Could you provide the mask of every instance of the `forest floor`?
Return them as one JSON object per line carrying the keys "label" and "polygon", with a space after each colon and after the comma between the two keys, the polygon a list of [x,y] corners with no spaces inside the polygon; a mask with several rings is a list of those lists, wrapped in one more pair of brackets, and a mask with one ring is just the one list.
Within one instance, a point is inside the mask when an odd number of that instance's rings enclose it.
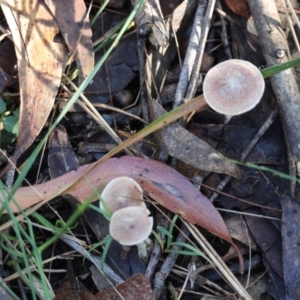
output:
{"label": "forest floor", "polygon": [[[187,1],[127,0],[103,1],[41,1],[1,1],[0,83],[2,92],[0,100],[1,175],[0,260],[0,283],[1,299],[241,299],[300,299],[299,245],[300,241],[300,191],[299,187],[300,157],[300,67],[289,64],[299,57],[299,3],[292,1],[259,0]],[[226,61],[234,62],[238,59],[243,68],[254,68],[255,76],[239,73],[238,78],[232,79],[233,67],[216,72],[219,77],[210,94],[221,93],[221,107],[209,101],[208,82],[213,68]],[[139,184],[129,188],[136,194],[128,194],[124,183],[118,183],[113,192],[107,192],[111,180],[124,176],[132,178]],[[119,202],[130,208],[126,217],[120,216],[127,208],[112,209],[107,194],[124,197]],[[251,98],[249,108],[236,112],[243,96],[259,94],[258,99]],[[145,222],[151,225],[143,238],[139,237]],[[117,234],[111,230],[116,219],[120,223]],[[223,88],[228,84],[233,86],[233,96]],[[129,198],[139,204],[126,204]],[[256,84],[255,75],[261,82]]]}

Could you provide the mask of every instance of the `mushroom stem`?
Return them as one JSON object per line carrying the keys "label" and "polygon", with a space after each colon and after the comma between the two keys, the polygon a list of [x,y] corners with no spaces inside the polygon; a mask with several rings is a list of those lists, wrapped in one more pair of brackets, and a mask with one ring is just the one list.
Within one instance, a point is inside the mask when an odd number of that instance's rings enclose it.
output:
{"label": "mushroom stem", "polygon": [[148,249],[150,244],[151,246],[152,242],[150,238],[146,238],[144,241],[136,245],[137,246],[138,254],[141,260],[146,263],[148,260]]}
{"label": "mushroom stem", "polygon": [[232,115],[229,115],[225,114],[225,118],[224,123],[225,124],[229,123],[232,117]]}

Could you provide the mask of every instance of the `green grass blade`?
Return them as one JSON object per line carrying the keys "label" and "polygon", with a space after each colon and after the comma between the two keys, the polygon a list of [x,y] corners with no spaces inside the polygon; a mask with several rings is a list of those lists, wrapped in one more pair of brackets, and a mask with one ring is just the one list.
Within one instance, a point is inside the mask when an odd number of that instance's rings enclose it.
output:
{"label": "green grass blade", "polygon": [[6,282],[4,282],[2,277],[0,277],[0,284],[1,288],[5,290],[12,298],[13,299],[20,300],[20,298],[12,291],[10,289],[7,285]]}
{"label": "green grass blade", "polygon": [[169,249],[170,248],[173,241],[172,242],[173,236],[173,232],[175,224],[179,216],[180,215],[174,215],[174,216],[169,227],[169,231],[170,235],[167,235],[167,247],[165,248]]}
{"label": "green grass blade", "polygon": [[167,229],[163,227],[159,226],[156,228],[163,234],[168,237],[173,238],[173,236],[171,232]]}
{"label": "green grass blade", "polygon": [[36,212],[35,212],[31,215],[38,220],[38,222],[44,226],[45,226],[54,230],[57,230],[57,227],[55,226],[45,218],[43,216]]}
{"label": "green grass blade", "polygon": [[191,256],[199,256],[199,254],[193,251],[180,250],[176,250],[171,248],[172,249],[165,250],[166,253],[172,253],[180,255]]}
{"label": "green grass blade", "polygon": [[103,240],[105,240],[105,244],[101,258],[101,269],[104,270],[105,261],[106,259],[109,248],[113,240],[114,239],[110,236],[108,236]]}
{"label": "green grass blade", "polygon": [[183,247],[188,249],[192,251],[189,253],[195,253],[191,255],[195,255],[200,256],[202,257],[208,261],[210,261],[208,257],[201,251],[195,247],[189,244],[182,242],[176,242],[172,243],[172,246],[175,245]]}
{"label": "green grass blade", "polygon": [[90,23],[92,28],[93,26],[98,19],[99,17],[102,13],[106,7],[109,2],[109,0],[105,0],[97,12],[93,18]]}
{"label": "green grass blade", "polygon": [[250,162],[242,163],[238,161],[230,159],[230,161],[238,165],[251,168],[262,171],[266,171],[271,173],[276,176],[292,181],[295,181],[300,184],[300,179],[281,172],[264,166],[259,166]]}
{"label": "green grass blade", "polygon": [[158,233],[153,230],[152,229],[152,233],[158,242],[162,250],[164,250],[164,245],[163,241],[161,237]]}
{"label": "green grass blade", "polygon": [[271,76],[281,72],[285,70],[293,67],[299,64],[300,64],[300,58],[296,58],[296,59],[291,60],[287,62],[282,63],[271,67],[266,68],[261,70],[261,72],[264,78],[267,78]]}

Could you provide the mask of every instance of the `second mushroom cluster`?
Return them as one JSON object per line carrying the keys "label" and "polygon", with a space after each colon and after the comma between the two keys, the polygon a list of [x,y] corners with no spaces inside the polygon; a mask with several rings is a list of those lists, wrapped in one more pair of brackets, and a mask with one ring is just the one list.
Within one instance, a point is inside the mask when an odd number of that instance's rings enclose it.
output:
{"label": "second mushroom cluster", "polygon": [[150,211],[146,208],[146,204],[143,200],[143,192],[141,187],[134,179],[127,177],[119,177],[112,180],[107,184],[102,193],[102,197],[105,204],[100,201],[100,208],[104,211],[107,207],[112,214],[111,216],[109,230],[112,237],[122,245],[129,246],[136,245],[148,238],[152,230],[153,224],[153,219],[150,215]]}

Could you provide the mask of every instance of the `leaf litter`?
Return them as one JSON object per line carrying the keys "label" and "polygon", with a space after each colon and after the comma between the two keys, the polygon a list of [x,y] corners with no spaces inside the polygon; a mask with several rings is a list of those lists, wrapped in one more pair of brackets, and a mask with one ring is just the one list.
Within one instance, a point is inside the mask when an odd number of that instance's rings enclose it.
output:
{"label": "leaf litter", "polygon": [[[201,113],[196,113],[190,123],[199,128],[197,136],[189,131],[182,120],[163,127],[163,119],[159,130],[145,140],[137,138],[140,146],[130,148],[136,155],[147,158],[124,157],[107,159],[95,165],[87,165],[77,168],[78,159],[89,163],[103,156],[103,150],[94,149],[88,154],[81,154],[76,158],[79,141],[90,145],[99,143],[114,144],[104,131],[100,129],[80,110],[71,114],[62,122],[70,139],[63,133],[57,131],[51,136],[48,161],[41,168],[45,182],[34,186],[36,192],[30,187],[21,187],[14,197],[24,209],[41,201],[56,204],[60,216],[70,216],[74,208],[63,202],[49,202],[54,196],[70,194],[80,202],[93,195],[93,200],[97,199],[92,186],[101,189],[110,179],[124,175],[134,177],[142,185],[145,195],[154,200],[169,213],[179,214],[185,220],[206,229],[205,236],[218,250],[218,255],[225,255],[230,245],[218,243],[211,237],[211,233],[230,243],[234,243],[222,217],[231,218],[234,212],[218,212],[216,208],[226,208],[244,214],[250,213],[275,219],[258,219],[254,216],[247,216],[240,222],[234,223],[247,229],[239,232],[239,240],[249,247],[239,246],[243,251],[245,265],[251,270],[253,282],[261,276],[273,278],[273,296],[276,300],[283,294],[297,295],[297,285],[293,285],[290,274],[296,274],[294,264],[288,258],[295,255],[296,247],[288,247],[288,236],[297,229],[296,204],[300,189],[295,183],[282,180],[272,174],[239,167],[225,157],[240,160],[253,137],[276,106],[269,88],[265,93],[263,100],[253,111],[231,119],[229,123],[224,123],[223,119],[209,111],[206,105],[201,106]],[[70,71],[78,70],[78,85],[84,80],[94,67],[92,39],[98,39],[128,13],[128,7],[118,4],[119,12],[106,10],[98,21],[97,28],[91,30],[87,17],[89,9],[84,2],[79,0],[67,4],[61,1],[17,1],[1,1],[1,6],[13,38],[17,56],[20,102],[19,133],[15,129],[15,120],[10,130],[18,140],[11,160],[15,163],[34,142],[45,126],[56,99],[65,101],[70,97],[59,90],[69,51]],[[136,20],[136,29],[149,30],[149,43],[129,31],[87,89],[87,98],[121,108],[139,103],[134,113],[142,112],[142,116],[149,124],[170,109],[168,102],[161,107],[160,93],[164,87],[170,86],[168,97],[172,99],[176,94],[176,86],[179,81],[181,60],[190,48],[183,48],[184,41],[189,41],[192,30],[189,23],[195,14],[198,1],[184,1],[172,11],[163,5],[161,10],[155,1],[148,1]],[[212,15],[220,21],[221,27],[207,23],[209,30],[200,71],[201,76],[216,63],[234,56],[231,52],[233,43],[237,45],[240,59],[245,59],[259,66],[265,63],[266,53],[261,51],[259,37],[249,33],[245,26],[250,11],[257,18],[253,8],[232,5],[232,1],[228,0],[223,8],[219,4]],[[298,128],[291,128],[290,121],[285,122],[286,116],[279,111],[281,115],[255,144],[246,160],[265,165],[285,173],[292,169],[294,163],[287,163],[285,158],[289,156],[297,160],[298,155],[295,151],[295,141],[290,133]],[[120,248],[115,242],[108,248],[107,259],[116,274],[122,274],[122,269],[131,270],[126,277],[133,280],[138,272],[147,273],[149,282],[156,271],[159,275],[160,265],[151,255],[147,266],[139,267],[144,263],[133,251]],[[157,299],[160,294],[178,296],[177,287],[181,287],[185,278],[197,278],[197,273],[177,273],[174,264],[177,256],[165,253],[155,244],[164,245],[164,236],[161,241],[155,240],[152,249],[166,262],[170,262],[167,271],[178,274],[179,281],[173,280],[167,290],[163,279],[154,289]],[[128,118],[124,122],[115,114],[100,109],[100,113],[109,117],[109,124],[113,124],[115,132],[124,139],[141,129],[143,125]],[[236,278],[242,279],[238,267],[235,276],[221,264],[218,269],[226,278],[227,289],[247,299],[256,299],[253,289],[248,293]],[[80,230],[87,232],[92,229],[98,240],[105,238],[105,220],[102,226],[96,225],[97,216],[88,209],[85,213],[86,221],[93,228],[77,227],[73,234],[81,234]],[[174,233],[184,244],[200,243],[192,232],[182,237],[179,222]],[[257,244],[253,248],[264,260],[264,265],[251,265],[249,241]],[[162,13],[166,19],[173,12],[172,35],[177,34],[178,41],[166,38],[170,30],[169,23],[163,21]],[[186,298],[189,291],[203,293],[202,284],[196,279],[193,287],[185,285]],[[135,288],[138,295],[143,292],[153,295],[147,281],[143,290],[140,283],[146,278],[140,278]],[[182,254],[177,262],[187,269],[195,262]],[[44,205],[39,211],[55,221],[55,215]],[[4,109],[11,109],[12,117],[16,116],[16,106],[4,99],[7,105]],[[224,194],[213,197],[214,205],[208,200],[216,189],[223,189]],[[86,297],[97,297],[95,286],[105,286],[98,281]],[[2,64],[0,58],[0,67],[5,73],[4,79],[14,73]],[[207,5],[202,21],[204,25],[211,8]],[[131,287],[130,281],[124,281],[124,296]],[[150,205],[153,216],[160,222],[159,213]],[[215,286],[216,292],[228,296],[228,292]],[[192,94],[201,92],[201,79]],[[116,288],[108,298],[115,297],[121,289]],[[283,212],[284,226],[280,227],[281,208]],[[105,48],[96,55],[96,61],[103,55]],[[1,133],[1,144],[5,147],[5,136]],[[64,253],[65,249],[59,245],[56,251]],[[77,275],[84,282],[82,269]],[[47,171],[56,179],[48,180]],[[11,83],[4,83],[3,90],[7,89]],[[10,145],[14,138],[8,138],[6,144]],[[291,148],[286,148],[283,142],[284,138]],[[143,19],[150,16],[144,28]],[[262,275],[265,266],[270,272]],[[93,271],[93,280],[104,281],[96,277]],[[56,297],[63,297],[63,292],[59,291]],[[265,287],[264,295],[272,290]],[[74,292],[73,288],[69,286],[66,291]],[[187,180],[183,175],[193,180],[194,184]],[[215,281],[221,286],[222,278]],[[14,212],[19,210],[11,203]],[[220,50],[220,46],[225,46],[225,52]],[[151,23],[155,17],[157,26]],[[168,166],[172,158],[172,169]],[[91,15],[97,10],[92,7]],[[250,231],[254,237],[248,238]],[[204,261],[195,260],[200,265]],[[134,101],[138,96],[141,102]],[[179,40],[180,48],[175,45]],[[223,42],[218,44],[218,38]]]}

